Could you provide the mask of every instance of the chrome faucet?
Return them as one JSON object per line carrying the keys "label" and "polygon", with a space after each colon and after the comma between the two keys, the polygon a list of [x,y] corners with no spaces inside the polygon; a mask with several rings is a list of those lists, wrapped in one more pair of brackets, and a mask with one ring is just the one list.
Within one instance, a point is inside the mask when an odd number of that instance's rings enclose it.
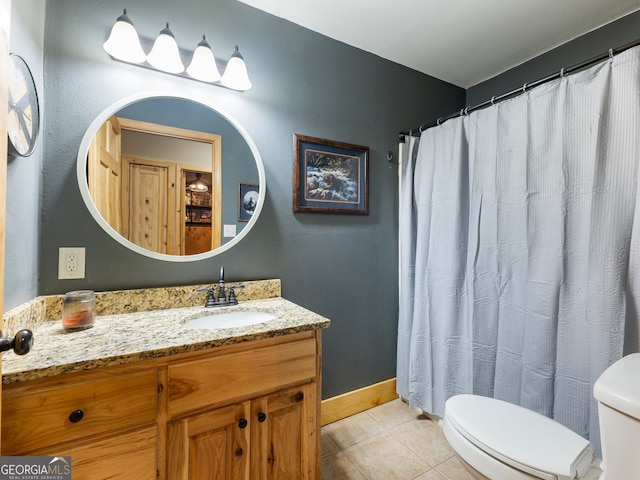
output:
{"label": "chrome faucet", "polygon": [[222,306],[238,305],[238,301],[235,293],[235,289],[240,288],[244,288],[244,285],[236,285],[229,288],[229,293],[227,297],[227,289],[225,285],[224,274],[224,267],[220,267],[220,276],[217,289],[218,289],[217,296],[215,291],[217,287],[213,286],[205,288],[198,289],[198,291],[206,291],[208,292],[205,304],[206,308]]}

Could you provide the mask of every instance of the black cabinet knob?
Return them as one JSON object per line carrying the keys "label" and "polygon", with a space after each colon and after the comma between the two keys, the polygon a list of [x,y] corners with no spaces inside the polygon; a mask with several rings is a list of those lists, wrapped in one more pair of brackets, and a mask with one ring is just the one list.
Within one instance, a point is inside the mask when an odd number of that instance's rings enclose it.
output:
{"label": "black cabinet knob", "polygon": [[238,424],[239,428],[243,429],[247,427],[248,423],[248,422],[245,418],[241,418]]}
{"label": "black cabinet knob", "polygon": [[69,421],[73,423],[76,423],[82,420],[84,416],[84,412],[80,409],[79,409],[72,411],[69,416]]}
{"label": "black cabinet knob", "polygon": [[265,421],[267,417],[267,414],[263,412],[260,412],[257,417],[259,422],[261,422],[261,423]]}
{"label": "black cabinet knob", "polygon": [[235,451],[235,455],[239,457],[242,456],[243,452],[243,449],[240,447],[238,447]]}
{"label": "black cabinet knob", "polygon": [[297,392],[295,396],[295,400],[298,402],[302,401],[304,398],[304,393],[302,392]]}

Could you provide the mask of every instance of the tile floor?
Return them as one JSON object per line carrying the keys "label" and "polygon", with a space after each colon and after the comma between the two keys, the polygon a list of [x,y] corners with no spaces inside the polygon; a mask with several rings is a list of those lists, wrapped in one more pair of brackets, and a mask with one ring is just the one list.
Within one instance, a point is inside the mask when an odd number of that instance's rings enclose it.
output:
{"label": "tile floor", "polygon": [[333,423],[322,427],[322,445],[321,480],[473,480],[454,455],[445,438],[440,425],[398,399]]}

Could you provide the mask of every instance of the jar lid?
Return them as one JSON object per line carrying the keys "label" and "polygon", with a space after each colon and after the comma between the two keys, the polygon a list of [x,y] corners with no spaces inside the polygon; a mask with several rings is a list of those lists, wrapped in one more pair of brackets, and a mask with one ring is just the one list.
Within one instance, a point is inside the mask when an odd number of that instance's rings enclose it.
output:
{"label": "jar lid", "polygon": [[65,297],[81,297],[92,296],[94,295],[94,291],[90,290],[79,290],[77,291],[72,291],[65,293]]}

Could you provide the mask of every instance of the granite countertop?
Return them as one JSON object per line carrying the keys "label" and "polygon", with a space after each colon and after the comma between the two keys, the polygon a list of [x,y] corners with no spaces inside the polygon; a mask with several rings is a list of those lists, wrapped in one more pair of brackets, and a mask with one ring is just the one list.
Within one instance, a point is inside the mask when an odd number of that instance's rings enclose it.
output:
{"label": "granite countertop", "polygon": [[[83,370],[87,370],[176,354],[201,350],[237,343],[328,327],[330,323],[328,319],[280,297],[245,301],[235,306],[204,309],[199,306],[96,316],[94,328],[72,332],[65,332],[59,320],[45,322],[34,329],[34,344],[31,352],[20,357],[11,351],[3,353],[2,374],[4,384],[8,384],[58,375]],[[193,317],[233,311],[257,311],[275,314],[277,318],[264,323],[243,327],[211,330],[187,328],[180,324]]]}

